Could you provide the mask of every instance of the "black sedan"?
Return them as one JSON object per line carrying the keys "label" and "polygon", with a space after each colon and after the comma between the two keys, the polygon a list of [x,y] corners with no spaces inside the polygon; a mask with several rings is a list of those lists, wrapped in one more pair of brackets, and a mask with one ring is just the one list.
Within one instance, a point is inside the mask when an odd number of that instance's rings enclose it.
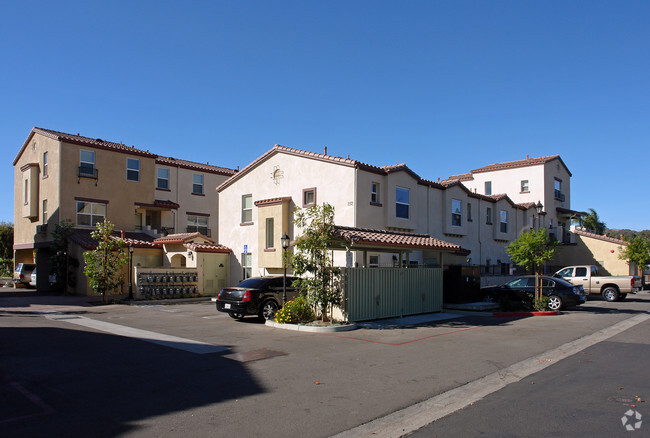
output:
{"label": "black sedan", "polygon": [[[586,301],[584,290],[582,286],[575,286],[562,279],[544,276],[542,276],[542,294],[550,299],[548,304],[549,310],[558,310],[570,306],[576,306],[582,304]],[[525,300],[528,294],[535,294],[535,275],[516,277],[507,283],[497,286],[486,287],[481,289],[484,301],[490,302],[494,302],[504,298],[511,300],[518,301]]]}
{"label": "black sedan", "polygon": [[[252,277],[245,280],[235,287],[225,288],[220,291],[216,303],[216,309],[221,312],[225,312],[235,319],[241,319],[248,315],[256,315],[261,319],[272,319],[278,309],[282,307],[283,299],[283,277],[277,276],[269,276],[267,277]],[[292,285],[297,277],[286,277],[286,300],[289,301],[295,298],[299,293]]]}

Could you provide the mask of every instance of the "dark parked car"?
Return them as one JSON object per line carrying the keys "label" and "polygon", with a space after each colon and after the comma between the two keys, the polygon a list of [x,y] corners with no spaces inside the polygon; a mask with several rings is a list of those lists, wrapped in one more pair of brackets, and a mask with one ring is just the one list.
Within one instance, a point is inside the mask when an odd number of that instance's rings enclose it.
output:
{"label": "dark parked car", "polygon": [[[248,315],[256,315],[262,319],[272,319],[277,310],[282,307],[283,297],[283,277],[273,276],[267,277],[252,277],[245,280],[235,287],[225,288],[220,291],[216,303],[216,310],[228,313],[232,318],[241,319]],[[298,295],[298,291],[292,286],[297,277],[286,277],[286,282],[287,302],[293,299]]]}
{"label": "dark parked car", "polygon": [[[549,297],[549,301],[548,305],[550,310],[559,310],[565,307],[580,305],[586,301],[586,295],[581,285],[575,286],[562,279],[544,276],[542,276],[542,295]],[[480,288],[484,301],[493,302],[505,298],[512,300],[523,300],[529,293],[534,295],[535,289],[535,275],[528,276],[520,276],[502,285]]]}

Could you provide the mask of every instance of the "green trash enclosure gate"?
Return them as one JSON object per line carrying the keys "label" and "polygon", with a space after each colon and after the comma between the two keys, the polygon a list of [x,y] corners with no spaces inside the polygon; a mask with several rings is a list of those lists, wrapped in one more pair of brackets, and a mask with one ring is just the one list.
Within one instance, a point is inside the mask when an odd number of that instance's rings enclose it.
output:
{"label": "green trash enclosure gate", "polygon": [[342,268],[343,304],[348,320],[352,322],[443,311],[443,276],[441,268],[419,268],[415,269],[395,268]]}

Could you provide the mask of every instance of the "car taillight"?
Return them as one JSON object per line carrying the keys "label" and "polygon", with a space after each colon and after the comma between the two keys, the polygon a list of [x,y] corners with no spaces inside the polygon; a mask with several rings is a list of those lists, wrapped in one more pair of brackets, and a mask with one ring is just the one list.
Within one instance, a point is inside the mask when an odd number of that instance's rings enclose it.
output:
{"label": "car taillight", "polygon": [[252,301],[251,300],[251,294],[249,290],[246,290],[243,295],[242,300],[244,302]]}
{"label": "car taillight", "polygon": [[21,279],[25,278],[24,277],[24,274],[20,274],[19,277]]}
{"label": "car taillight", "polygon": [[221,289],[217,297],[217,299],[220,299],[223,292],[223,289]]}
{"label": "car taillight", "polygon": [[634,277],[632,277],[631,280],[631,287],[634,287],[635,285]]}

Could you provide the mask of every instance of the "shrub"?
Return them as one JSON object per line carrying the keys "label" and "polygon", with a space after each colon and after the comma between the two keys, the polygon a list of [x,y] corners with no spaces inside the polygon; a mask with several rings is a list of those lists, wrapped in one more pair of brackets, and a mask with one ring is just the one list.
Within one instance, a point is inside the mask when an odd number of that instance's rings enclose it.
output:
{"label": "shrub", "polygon": [[308,322],[314,320],[314,312],[305,296],[300,296],[286,303],[283,308],[277,311],[274,318],[277,323],[293,323]]}

